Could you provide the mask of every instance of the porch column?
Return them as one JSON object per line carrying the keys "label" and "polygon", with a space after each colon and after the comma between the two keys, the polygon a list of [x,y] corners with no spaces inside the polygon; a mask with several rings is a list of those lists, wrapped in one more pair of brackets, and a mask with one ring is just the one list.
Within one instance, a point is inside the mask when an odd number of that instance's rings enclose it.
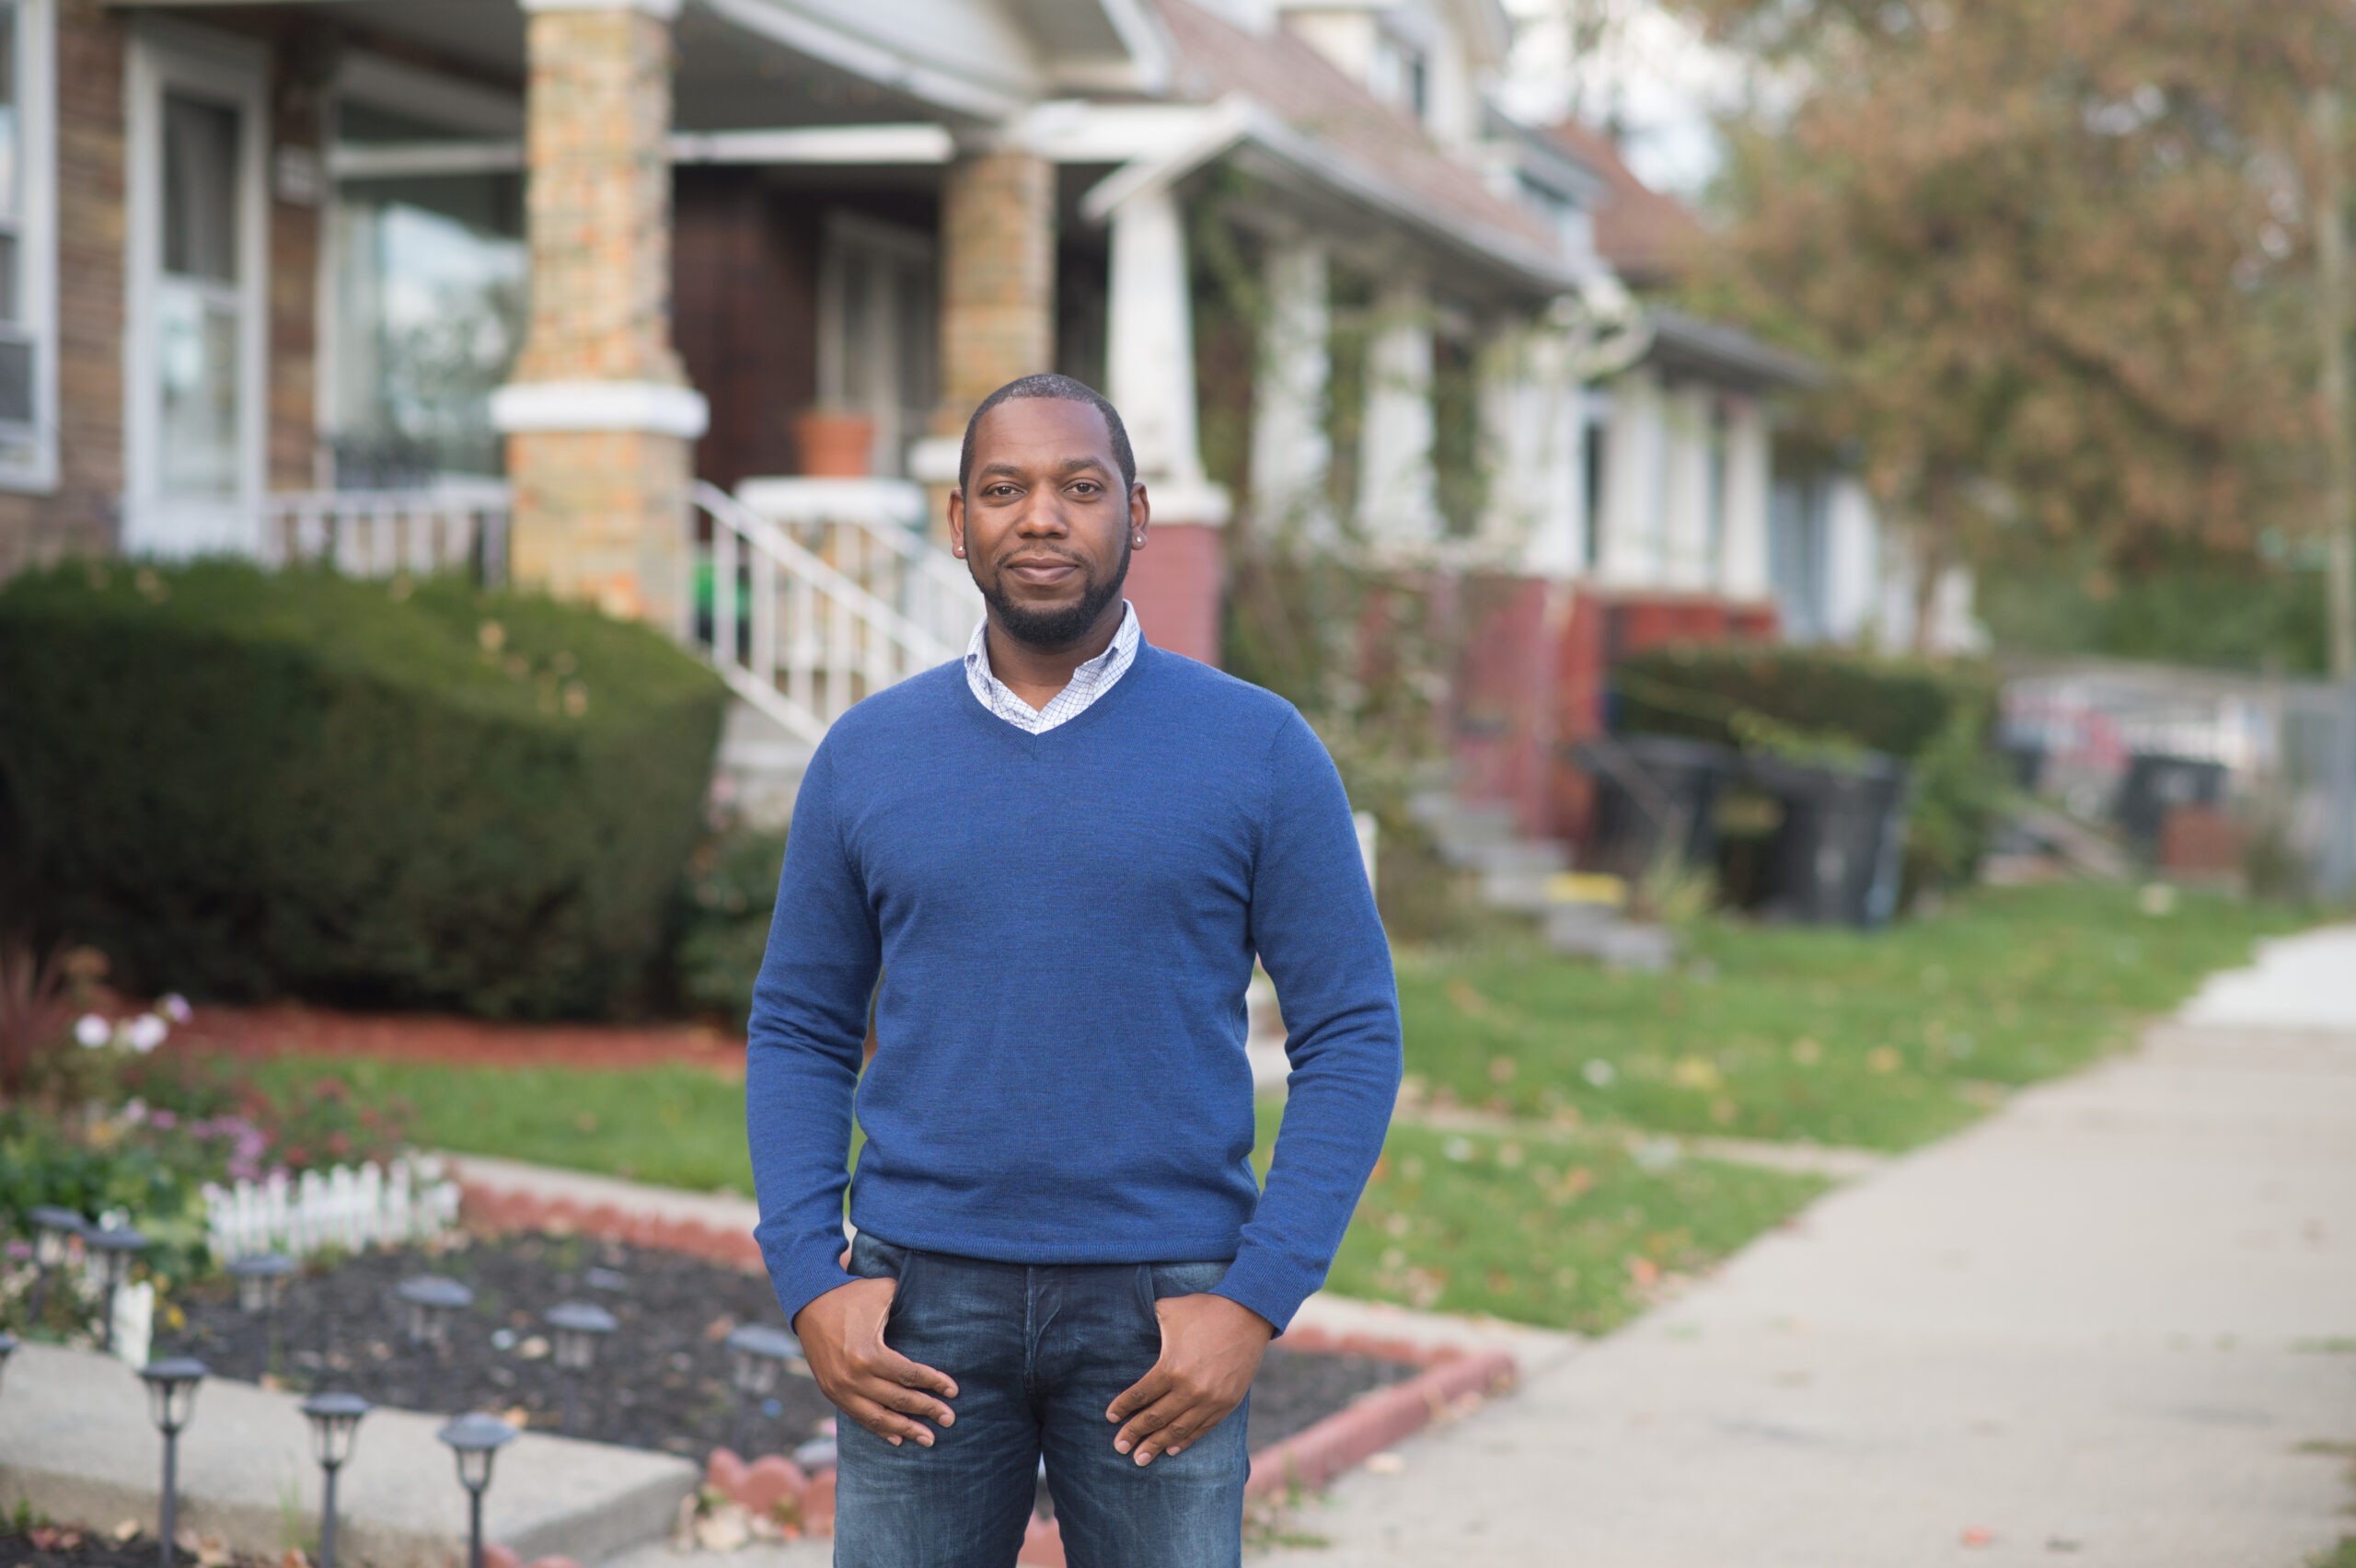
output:
{"label": "porch column", "polygon": [[520,0],[527,17],[527,217],[532,271],[530,328],[511,384],[494,395],[491,420],[505,435],[514,509],[509,559],[515,581],[680,633],[691,610],[687,519],[692,443],[708,422],[705,400],[688,386],[670,338],[670,22],[679,0]]}
{"label": "porch column", "polygon": [[1661,586],[1661,545],[1662,479],[1666,465],[1663,396],[1657,380],[1650,370],[1639,367],[1625,373],[1611,383],[1611,410],[1604,433],[1604,479],[1598,532],[1600,548],[1594,574],[1607,586],[1631,588]]}
{"label": "porch column", "polygon": [[1153,514],[1148,548],[1132,560],[1127,592],[1149,638],[1161,646],[1211,664],[1218,663],[1223,564],[1220,533],[1230,511],[1227,491],[1207,480],[1199,452],[1190,280],[1183,215],[1175,194],[1163,185],[1132,192],[1112,213],[1106,393],[1124,417]]}
{"label": "porch column", "polygon": [[1401,279],[1385,286],[1378,302],[1376,331],[1366,356],[1366,384],[1360,447],[1359,522],[1367,540],[1378,548],[1411,548],[1430,543],[1439,532],[1432,456],[1435,426],[1432,396],[1434,353],[1428,300],[1420,279]]}
{"label": "porch column", "polygon": [[1771,471],[1770,438],[1763,408],[1757,398],[1745,397],[1733,401],[1727,409],[1725,534],[1719,568],[1721,591],[1730,599],[1757,602],[1770,599],[1769,525]]}
{"label": "porch column", "polygon": [[1563,333],[1542,322],[1519,321],[1501,324],[1484,346],[1480,365],[1483,457],[1489,478],[1481,533],[1484,543],[1520,571],[1537,576],[1566,577],[1578,570],[1579,387],[1570,382]]}
{"label": "porch column", "polygon": [[941,398],[935,419],[935,435],[961,437],[971,412],[990,393],[1011,379],[1053,369],[1056,246],[1055,166],[1025,151],[994,150],[961,156],[943,171],[941,214]]}
{"label": "porch column", "polygon": [[1715,587],[1716,563],[1712,559],[1709,513],[1712,503],[1712,406],[1707,390],[1689,385],[1671,391],[1665,400],[1665,434],[1668,441],[1664,505],[1666,586],[1689,592]]}
{"label": "porch column", "polygon": [[1331,451],[1325,419],[1330,366],[1329,263],[1325,248],[1311,241],[1289,241],[1271,247],[1265,264],[1266,307],[1253,388],[1251,469],[1254,525],[1266,534],[1314,546],[1331,542],[1334,525],[1326,498]]}

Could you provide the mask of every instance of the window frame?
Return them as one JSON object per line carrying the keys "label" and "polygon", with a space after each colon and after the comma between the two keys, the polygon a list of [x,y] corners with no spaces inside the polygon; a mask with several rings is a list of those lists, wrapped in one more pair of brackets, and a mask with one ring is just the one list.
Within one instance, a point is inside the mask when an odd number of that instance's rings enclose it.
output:
{"label": "window frame", "polygon": [[[145,18],[132,31],[125,72],[126,144],[123,545],[126,553],[179,556],[224,551],[251,555],[260,543],[260,507],[266,492],[270,404],[268,375],[271,193],[266,174],[271,133],[267,47],[207,29]],[[236,224],[239,395],[234,495],[225,499],[166,496],[160,490],[162,391],[157,340],[163,287],[164,103],[170,91],[234,108],[239,115]]]}
{"label": "window frame", "polygon": [[[876,421],[870,467],[878,477],[897,478],[906,474],[907,449],[929,433],[924,421],[930,411],[907,400],[913,389],[895,386],[902,400],[890,406],[874,395],[854,404],[845,392],[849,359],[857,352],[848,338],[843,309],[844,265],[850,251],[861,251],[891,267],[895,281],[901,269],[919,271],[927,277],[934,303],[928,337],[920,343],[937,395],[941,368],[939,362],[939,251],[932,238],[917,230],[842,209],[829,209],[825,217],[817,292],[816,393],[819,406],[867,414]],[[869,329],[891,345],[878,364],[897,383],[906,348],[895,296],[884,291],[871,300],[888,324]]]}
{"label": "window frame", "polygon": [[0,492],[54,494],[60,479],[58,263],[55,0],[1,0],[17,17],[16,64],[19,147],[19,209],[15,222],[18,263],[18,320],[0,325],[0,336],[27,343],[32,354],[30,421],[0,421]]}

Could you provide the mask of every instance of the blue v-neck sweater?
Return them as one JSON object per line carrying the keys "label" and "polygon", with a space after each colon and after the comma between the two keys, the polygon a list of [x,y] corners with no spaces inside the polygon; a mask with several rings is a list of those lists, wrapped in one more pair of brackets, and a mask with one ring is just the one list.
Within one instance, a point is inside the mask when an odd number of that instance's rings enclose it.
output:
{"label": "blue v-neck sweater", "polygon": [[[849,1278],[837,1262],[853,1100],[866,1137],[850,1186],[851,1222],[903,1247],[1017,1263],[1121,1263],[1232,1259],[1219,1291],[1282,1328],[1322,1279],[1381,1145],[1402,1070],[1394,978],[1339,778],[1318,739],[1283,699],[1184,658],[1146,646],[1126,676],[1075,720],[1034,736],[985,711],[953,663],[860,702],[830,729],[803,778],[748,1035],[747,1124],[761,1213],[756,1234],[787,1318]],[[1290,1091],[1265,1193],[1251,1170],[1254,1119],[1243,1002],[1255,952],[1277,986],[1289,1032]],[[872,992],[879,1052],[860,1075]]]}

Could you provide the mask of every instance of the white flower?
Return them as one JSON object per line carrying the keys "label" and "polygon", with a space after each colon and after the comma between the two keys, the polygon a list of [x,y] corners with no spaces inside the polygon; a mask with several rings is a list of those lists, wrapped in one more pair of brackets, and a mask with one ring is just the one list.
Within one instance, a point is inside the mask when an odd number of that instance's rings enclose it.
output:
{"label": "white flower", "polygon": [[83,1015],[75,1025],[75,1037],[84,1048],[95,1049],[104,1047],[111,1038],[112,1032],[110,1024],[102,1016],[94,1013]]}
{"label": "white flower", "polygon": [[161,1012],[174,1023],[186,1024],[191,1020],[192,1014],[191,1007],[184,996],[175,992],[166,994],[157,1004]]}
{"label": "white flower", "polygon": [[141,1015],[131,1022],[125,1032],[125,1038],[131,1049],[142,1055],[150,1053],[164,1042],[169,1032],[169,1026],[162,1017],[151,1012]]}

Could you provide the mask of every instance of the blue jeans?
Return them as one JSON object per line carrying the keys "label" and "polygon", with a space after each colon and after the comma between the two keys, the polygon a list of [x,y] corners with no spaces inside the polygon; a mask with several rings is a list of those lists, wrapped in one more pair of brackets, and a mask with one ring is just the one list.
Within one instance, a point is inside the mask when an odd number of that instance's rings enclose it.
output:
{"label": "blue jeans", "polygon": [[1236,1568],[1240,1564],[1248,1401],[1178,1455],[1164,1454],[1144,1468],[1112,1447],[1118,1426],[1104,1415],[1113,1400],[1151,1368],[1161,1351],[1156,1299],[1208,1291],[1225,1275],[1226,1262],[1036,1266],[995,1262],[899,1248],[862,1232],[855,1239],[849,1271],[861,1277],[896,1277],[899,1286],[884,1331],[890,1347],[955,1379],[954,1420],[928,1448],[910,1442],[896,1447],[845,1416],[839,1423],[835,1562],[837,1568],[1011,1568],[1033,1509],[1042,1457],[1070,1568]]}

